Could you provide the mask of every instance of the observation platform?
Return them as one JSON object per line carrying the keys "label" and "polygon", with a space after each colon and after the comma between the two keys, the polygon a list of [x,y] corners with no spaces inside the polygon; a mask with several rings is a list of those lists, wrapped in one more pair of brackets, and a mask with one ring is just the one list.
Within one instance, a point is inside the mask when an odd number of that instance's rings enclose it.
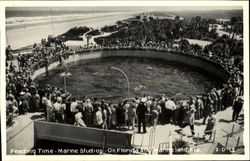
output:
{"label": "observation platform", "polygon": [[[106,142],[105,146],[115,148],[120,146],[124,146],[124,148],[133,148],[140,149],[146,152],[140,154],[158,154],[161,143],[168,143],[170,139],[174,141],[181,138],[189,143],[194,149],[190,154],[201,154],[216,153],[218,146],[227,148],[227,151],[222,153],[227,153],[244,154],[243,136],[244,126],[243,112],[242,110],[238,123],[231,122],[232,110],[230,107],[224,111],[221,111],[216,114],[216,125],[215,127],[216,133],[214,137],[214,141],[205,142],[202,138],[206,125],[202,125],[202,120],[196,120],[194,129],[195,129],[196,134],[192,137],[189,126],[183,128],[183,133],[186,135],[180,135],[174,130],[179,130],[179,127],[171,124],[161,125],[157,125],[155,127],[147,127],[147,133],[143,134],[141,133],[137,133],[137,128],[134,130],[124,131],[110,130],[106,130],[91,128],[83,128],[65,124],[49,123],[45,122],[42,113],[31,113],[19,116],[14,119],[15,124],[7,129],[7,154],[18,154],[12,151],[14,150],[19,149],[33,149],[38,138],[39,139],[44,139],[50,141],[57,141],[59,142],[77,144],[83,133],[87,131],[88,136],[79,144],[89,146],[93,145],[93,146],[101,148],[103,146],[102,141]],[[85,140],[94,140],[93,144],[86,144]],[[68,129],[66,133],[60,130],[66,127]],[[106,137],[104,141],[102,137],[104,133]],[[78,136],[74,134],[83,131]],[[95,144],[94,142],[97,142],[101,144]],[[67,137],[63,137],[65,133]],[[58,135],[62,136],[57,138]],[[72,138],[66,138],[69,136]],[[230,148],[234,150],[228,150]],[[108,142],[112,144],[108,144]]]}

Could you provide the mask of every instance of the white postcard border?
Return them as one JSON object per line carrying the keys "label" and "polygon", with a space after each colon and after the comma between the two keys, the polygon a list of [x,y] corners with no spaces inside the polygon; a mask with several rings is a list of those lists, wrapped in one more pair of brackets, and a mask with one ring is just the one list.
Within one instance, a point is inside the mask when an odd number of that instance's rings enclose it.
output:
{"label": "white postcard border", "polygon": [[[1,75],[0,79],[2,92],[0,94],[0,99],[2,107],[1,110],[1,123],[2,155],[3,159],[7,161],[22,160],[37,160],[41,161],[48,160],[164,160],[168,159],[175,160],[242,160],[249,159],[249,93],[249,45],[249,14],[248,1],[7,1],[1,1],[0,9],[1,29],[1,56],[0,54],[1,62]],[[244,133],[245,155],[184,155],[180,156],[172,155],[144,155],[140,156],[136,155],[77,155],[73,155],[64,156],[66,155],[33,156],[11,155],[6,155],[6,114],[5,116],[6,110],[5,109],[6,105],[5,90],[6,86],[5,77],[5,55],[4,57],[6,43],[5,30],[5,7],[17,7],[17,6],[21,7],[28,6],[32,7],[37,6],[37,7],[46,6],[53,6],[57,7],[62,6],[68,7],[79,6],[121,6],[211,6],[242,6],[244,15],[243,17],[244,29],[244,105],[244,116],[245,122]]]}

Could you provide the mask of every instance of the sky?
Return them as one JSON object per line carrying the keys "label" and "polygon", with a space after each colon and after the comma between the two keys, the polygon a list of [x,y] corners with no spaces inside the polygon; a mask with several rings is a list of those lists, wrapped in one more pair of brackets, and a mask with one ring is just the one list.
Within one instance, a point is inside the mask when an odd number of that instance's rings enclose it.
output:
{"label": "sky", "polygon": [[[249,1],[247,0],[208,0],[211,1]],[[207,0],[174,0],[177,1],[209,1]],[[77,1],[75,0],[43,0],[46,1]],[[1,1],[24,1],[22,0],[0,0]],[[157,0],[160,1],[174,1],[172,0]],[[28,1],[41,1],[39,0],[25,0]],[[149,0],[136,0],[139,1],[151,1]],[[97,1],[108,1],[106,0],[94,0]],[[89,1],[87,0],[77,0],[80,1]],[[114,0],[117,1],[125,1],[123,0]],[[132,0],[125,0],[128,1],[134,1]]]}
{"label": "sky", "polygon": [[[125,6],[120,7],[118,6],[114,7],[110,7],[106,6],[108,7],[52,7],[50,8],[54,11],[59,10],[82,10],[88,11],[89,10],[94,11],[92,10],[99,11],[130,11],[149,10],[155,10],[160,11],[165,10],[163,11],[169,10],[169,11],[188,10],[225,10],[242,9],[242,7],[238,6],[210,6],[212,7],[206,6],[167,6],[161,7],[163,6],[152,6],[148,7],[140,6],[129,7]],[[17,7],[19,8],[13,7],[15,8],[7,8],[7,10],[22,10],[26,11],[39,10],[48,10],[48,7]]]}

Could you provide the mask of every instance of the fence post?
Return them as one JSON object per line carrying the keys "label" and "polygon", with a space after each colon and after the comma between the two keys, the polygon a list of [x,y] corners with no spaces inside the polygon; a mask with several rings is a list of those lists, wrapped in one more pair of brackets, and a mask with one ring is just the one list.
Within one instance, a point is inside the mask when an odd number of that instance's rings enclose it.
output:
{"label": "fence post", "polygon": [[199,132],[197,135],[197,143],[196,143],[198,147],[199,143]]}
{"label": "fence post", "polygon": [[151,149],[152,145],[152,137],[153,133],[153,129],[152,127],[149,133],[149,142],[148,149]]}
{"label": "fence post", "polygon": [[215,141],[216,131],[215,129],[213,139],[213,144]]}
{"label": "fence post", "polygon": [[241,137],[238,137],[236,145],[235,150],[237,150],[239,144],[240,138]]}
{"label": "fence post", "polygon": [[227,147],[229,136],[227,134],[227,138],[226,142],[225,147]]}
{"label": "fence post", "polygon": [[231,138],[233,136],[234,128],[234,123],[232,129],[231,134]]}
{"label": "fence post", "polygon": [[133,143],[133,147],[135,144],[134,145],[135,139],[135,131],[133,131],[133,137],[132,135]]}
{"label": "fence post", "polygon": [[106,133],[104,131],[103,140],[103,147],[102,145],[103,153],[104,153],[106,141]]}
{"label": "fence post", "polygon": [[155,145],[155,140],[156,130],[156,126],[155,124],[154,129],[153,142],[153,148]]}
{"label": "fence post", "polygon": [[173,151],[172,150],[172,135],[170,130],[169,139],[169,153],[171,156]]}

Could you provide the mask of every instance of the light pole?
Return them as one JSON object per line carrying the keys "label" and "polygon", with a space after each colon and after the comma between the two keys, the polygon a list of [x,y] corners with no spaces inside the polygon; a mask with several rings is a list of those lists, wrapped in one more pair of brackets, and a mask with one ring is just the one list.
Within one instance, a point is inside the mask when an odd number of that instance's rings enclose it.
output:
{"label": "light pole", "polygon": [[65,93],[67,91],[66,84],[66,74],[64,74],[64,87]]}
{"label": "light pole", "polygon": [[124,71],[123,71],[120,69],[116,67],[111,66],[113,67],[110,68],[118,71],[122,73],[126,79],[127,81],[128,95],[128,99],[130,96],[130,85],[129,80],[127,76]]}
{"label": "light pole", "polygon": [[65,93],[67,91],[66,82],[66,80],[67,76],[71,76],[72,74],[68,72],[66,74],[66,71],[60,75],[64,77],[64,87]]}

